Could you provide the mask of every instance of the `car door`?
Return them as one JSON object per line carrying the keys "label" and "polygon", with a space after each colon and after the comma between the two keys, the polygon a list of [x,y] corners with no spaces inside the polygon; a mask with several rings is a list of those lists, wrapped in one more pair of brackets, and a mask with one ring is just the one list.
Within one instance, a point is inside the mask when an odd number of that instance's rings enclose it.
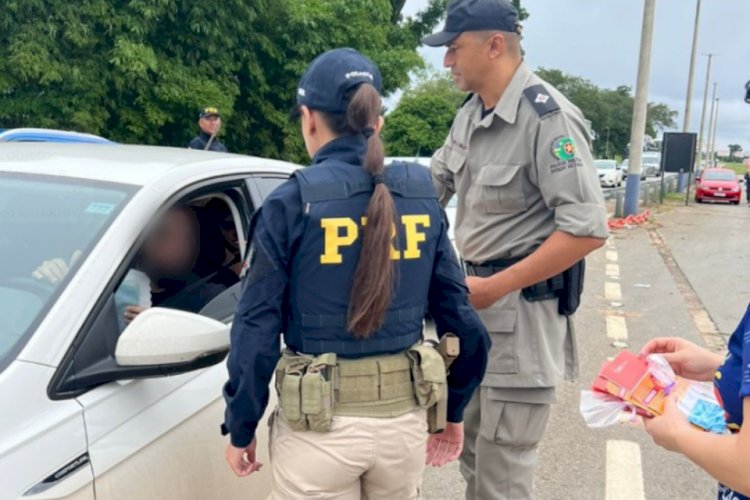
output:
{"label": "car door", "polygon": [[[224,361],[213,366],[177,375],[113,381],[86,391],[76,397],[83,410],[88,442],[88,452],[95,477],[96,499],[101,500],[130,499],[163,499],[167,498],[198,499],[216,498],[256,500],[265,499],[270,492],[270,468],[265,468],[250,479],[237,479],[224,461],[224,451],[229,439],[220,435],[219,427],[223,419],[224,404],[221,389],[227,377]],[[92,319],[88,323],[83,337],[111,349],[116,344],[118,321],[115,294],[123,273],[120,269],[120,275],[113,276],[113,283],[102,298]],[[230,307],[205,307],[214,311],[224,311],[214,318],[229,324],[237,295],[235,290],[228,289],[220,296]],[[231,199],[246,205],[250,204],[248,190],[241,183],[231,193]],[[83,348],[83,340],[77,362],[83,366],[88,355]],[[259,447],[260,461],[268,462],[264,447]],[[266,426],[261,424],[259,434],[264,432]],[[236,207],[245,213],[248,207]]]}

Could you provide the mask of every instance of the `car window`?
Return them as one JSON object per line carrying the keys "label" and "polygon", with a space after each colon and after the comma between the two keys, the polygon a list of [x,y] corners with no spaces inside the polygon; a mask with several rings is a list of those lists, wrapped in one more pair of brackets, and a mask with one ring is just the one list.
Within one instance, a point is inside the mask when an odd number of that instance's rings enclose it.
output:
{"label": "car window", "polygon": [[725,171],[709,171],[704,173],[702,177],[703,180],[729,181],[733,181],[736,180],[736,176],[733,172]]}
{"label": "car window", "polygon": [[267,198],[275,189],[288,180],[288,178],[284,177],[254,177],[254,180],[260,192],[262,199]]}
{"label": "car window", "polygon": [[0,175],[0,291],[0,362],[15,348],[20,349],[22,339],[26,338],[51,306],[77,269],[77,264],[83,261],[134,191],[134,187],[124,185],[83,181],[71,181],[48,177]]}
{"label": "car window", "polygon": [[[143,242],[129,265],[129,270],[117,288],[114,295],[118,326],[121,332],[141,312],[150,307],[163,307],[203,314],[206,306],[222,295],[226,296],[225,304],[233,310],[236,305],[233,294],[223,294],[238,283],[242,263],[236,218],[239,210],[234,210],[228,197],[218,195],[213,197],[204,197],[194,202],[182,202],[169,208],[142,237]],[[215,315],[216,306],[206,314],[216,319],[226,319]]]}
{"label": "car window", "polygon": [[596,168],[602,170],[614,170],[616,167],[616,162],[609,160],[596,160],[595,163]]}

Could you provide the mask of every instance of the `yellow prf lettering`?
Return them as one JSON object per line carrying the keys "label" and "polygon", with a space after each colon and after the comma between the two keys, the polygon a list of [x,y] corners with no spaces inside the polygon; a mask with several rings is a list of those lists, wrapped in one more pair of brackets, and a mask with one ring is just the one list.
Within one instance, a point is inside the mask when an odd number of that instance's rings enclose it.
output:
{"label": "yellow prf lettering", "polygon": [[[320,257],[321,264],[341,264],[343,261],[343,257],[340,252],[341,247],[352,245],[358,239],[358,227],[354,220],[350,218],[325,218],[321,220],[321,226],[324,231],[324,245],[325,249],[324,254]],[[344,229],[344,235],[340,234],[342,229]]]}
{"label": "yellow prf lettering", "polygon": [[418,231],[417,225],[421,225],[425,229],[430,227],[430,217],[426,214],[420,215],[403,215],[401,218],[405,231],[406,247],[403,253],[403,259],[419,259],[421,255],[419,244],[426,241],[426,233]]}
{"label": "yellow prf lettering", "polygon": [[[360,236],[358,226],[352,218],[323,218],[320,223],[324,231],[324,252],[320,258],[321,264],[343,264],[343,257],[339,250],[343,247],[348,247],[355,243]],[[426,234],[423,230],[430,227],[430,216],[426,213],[416,215],[401,215],[401,223],[404,229],[406,247],[402,252],[397,249],[392,240],[391,260],[410,259],[419,259],[421,255],[420,244],[426,242]],[[367,218],[362,216],[360,223],[362,227],[367,226]],[[392,230],[393,240],[395,240],[397,235],[396,225]]]}
{"label": "yellow prf lettering", "polygon": [[[393,245],[393,240],[395,240],[397,233],[395,223],[392,228],[392,245],[391,260],[398,260],[402,257],[400,251],[396,249]],[[361,224],[363,227],[367,225],[367,217],[361,217]]]}

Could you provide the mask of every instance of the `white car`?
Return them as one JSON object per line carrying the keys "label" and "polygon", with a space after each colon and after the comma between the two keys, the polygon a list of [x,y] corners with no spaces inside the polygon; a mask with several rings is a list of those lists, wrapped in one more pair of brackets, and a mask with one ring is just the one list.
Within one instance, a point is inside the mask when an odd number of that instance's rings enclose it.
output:
{"label": "white car", "polygon": [[[223,459],[228,438],[220,435],[224,406],[221,389],[228,376],[223,361],[229,346],[229,324],[240,293],[240,284],[224,290],[196,314],[160,307],[148,308],[127,326],[121,325],[117,303],[146,233],[169,207],[220,200],[230,211],[242,250],[249,218],[268,194],[297,168],[293,164],[244,156],[155,147],[17,143],[0,146],[0,409],[0,498],[101,500],[124,499],[266,499],[271,487],[269,466],[249,478],[236,478]],[[65,269],[57,282],[38,279],[35,271],[42,262],[56,262]],[[259,424],[259,459],[267,464],[267,422]],[[75,253],[78,257],[65,264],[60,261]]]}
{"label": "white car", "polygon": [[599,159],[594,162],[597,170],[601,187],[618,187],[622,184],[623,178],[623,172],[622,170],[615,160],[609,160]]}

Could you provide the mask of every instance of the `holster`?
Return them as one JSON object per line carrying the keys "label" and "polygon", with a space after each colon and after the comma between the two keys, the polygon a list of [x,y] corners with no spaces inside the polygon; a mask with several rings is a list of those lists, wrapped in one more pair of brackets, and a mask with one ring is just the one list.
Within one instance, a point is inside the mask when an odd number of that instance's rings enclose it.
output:
{"label": "holster", "polygon": [[[443,432],[447,424],[447,406],[448,402],[447,379],[446,384],[443,386],[440,397],[436,404],[427,409],[427,413],[428,433],[433,434]],[[435,348],[443,361],[444,369],[446,377],[449,372],[450,366],[460,353],[460,343],[458,337],[451,333],[445,333]]]}

